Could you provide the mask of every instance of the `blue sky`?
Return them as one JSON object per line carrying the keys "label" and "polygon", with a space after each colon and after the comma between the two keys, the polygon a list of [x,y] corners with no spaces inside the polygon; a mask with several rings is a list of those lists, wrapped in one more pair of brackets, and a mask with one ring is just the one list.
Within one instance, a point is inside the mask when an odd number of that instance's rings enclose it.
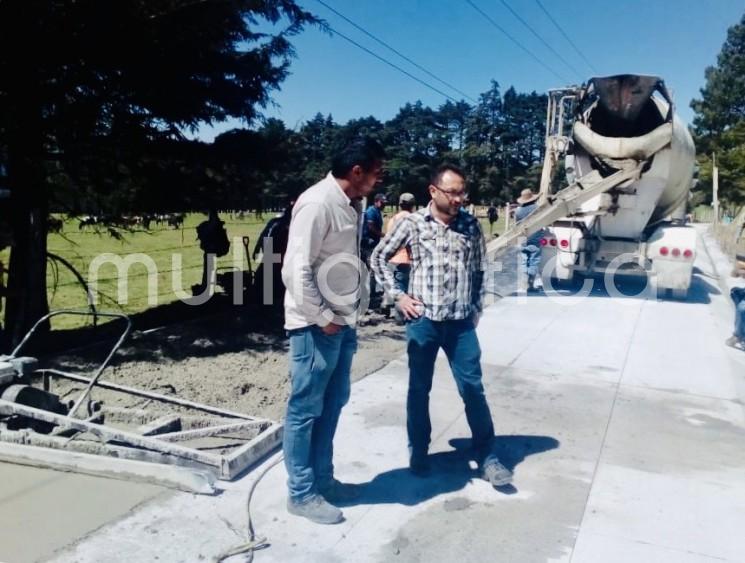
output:
{"label": "blue sky", "polygon": [[[470,0],[555,72],[550,72],[503,35],[465,0],[323,0],[337,10],[442,79],[476,99],[495,78],[504,90],[513,85],[518,91],[543,91],[581,81],[595,74],[549,20],[535,0],[503,0],[579,72],[573,72],[512,15],[501,0]],[[540,0],[600,75],[627,73],[660,75],[672,90],[679,115],[688,123],[694,117],[689,105],[704,84],[704,69],[715,62],[730,26],[737,24],[745,11],[745,0]],[[315,28],[309,28],[293,39],[297,57],[291,62],[290,75],[272,97],[278,106],[266,108],[265,115],[282,119],[291,129],[318,113],[331,114],[336,122],[372,115],[383,121],[392,118],[403,104],[419,100],[435,109],[448,100],[340,38],[331,36]],[[463,98],[384,48],[314,0],[299,0],[299,4],[328,22],[335,29],[457,99]],[[200,138],[211,141],[215,134],[237,125],[233,122],[201,130]]]}

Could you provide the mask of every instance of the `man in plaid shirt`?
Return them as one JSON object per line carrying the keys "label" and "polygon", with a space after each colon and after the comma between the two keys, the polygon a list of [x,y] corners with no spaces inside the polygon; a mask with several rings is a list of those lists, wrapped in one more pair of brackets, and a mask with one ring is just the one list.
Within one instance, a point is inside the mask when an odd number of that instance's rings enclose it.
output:
{"label": "man in plaid shirt", "polygon": [[[472,444],[484,478],[494,486],[502,486],[511,483],[512,473],[500,463],[493,451],[494,430],[490,410],[485,398],[480,363],[481,352],[475,329],[482,311],[484,294],[485,242],[478,219],[462,210],[462,204],[467,196],[463,171],[447,163],[436,170],[429,186],[431,201],[428,206],[399,221],[372,253],[371,266],[387,292],[393,296],[406,319],[407,349],[409,360],[409,386],[407,400],[407,426],[410,454],[410,471],[422,477],[430,472],[427,454],[431,436],[429,398],[438,350],[442,348],[447,356],[460,394],[464,402],[467,420],[473,436]],[[392,272],[385,265],[403,247],[409,247],[411,254],[411,272],[408,292],[396,287]]]}

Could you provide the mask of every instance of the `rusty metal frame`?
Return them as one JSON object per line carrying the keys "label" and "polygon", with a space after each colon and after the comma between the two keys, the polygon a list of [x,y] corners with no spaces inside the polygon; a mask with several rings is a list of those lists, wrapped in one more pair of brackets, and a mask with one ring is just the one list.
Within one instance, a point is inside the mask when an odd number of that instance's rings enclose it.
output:
{"label": "rusty metal frame", "polygon": [[[0,426],[0,443],[22,444],[69,452],[71,467],[74,471],[74,459],[82,454],[93,454],[108,458],[107,466],[119,459],[123,465],[132,461],[189,468],[201,474],[207,473],[220,480],[232,480],[257,462],[281,443],[283,425],[273,420],[253,416],[150,391],[99,380],[101,374],[131,331],[131,322],[127,316],[115,313],[99,313],[100,316],[122,318],[127,323],[124,331],[93,377],[88,377],[53,369],[36,370],[34,374],[42,377],[43,390],[50,391],[54,377],[84,383],[86,387],[68,414],[64,415],[0,399],[0,416],[17,415],[57,425],[56,434],[43,434],[28,430],[9,430]],[[143,398],[150,401],[199,412],[201,416],[179,414],[179,418],[190,423],[191,427],[176,431],[142,434],[99,423],[101,413],[92,413],[91,402],[87,403],[89,419],[82,419],[72,416],[89,397],[94,387]],[[207,438],[223,438],[227,436],[241,444],[225,453],[204,452],[200,448],[183,445],[184,441]],[[164,413],[150,415],[145,410],[105,407],[103,411],[113,417],[147,419],[151,422]],[[50,313],[36,323],[12,353],[11,358],[15,358],[41,323],[58,314],[72,314],[89,315],[87,311],[60,310]],[[255,435],[248,437],[235,437],[236,433],[244,433],[257,430]],[[97,441],[81,439],[86,435],[93,435]],[[121,473],[120,469],[113,469],[114,474]]]}

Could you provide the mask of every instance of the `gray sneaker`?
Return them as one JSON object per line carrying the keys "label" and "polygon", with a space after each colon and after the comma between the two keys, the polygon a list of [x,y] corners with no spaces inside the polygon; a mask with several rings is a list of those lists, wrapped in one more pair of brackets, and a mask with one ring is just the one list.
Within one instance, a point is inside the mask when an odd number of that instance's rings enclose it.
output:
{"label": "gray sneaker", "polygon": [[306,501],[301,503],[295,502],[288,498],[287,505],[287,509],[289,513],[306,518],[318,524],[337,524],[344,520],[342,511],[328,503],[321,495],[314,494]]}
{"label": "gray sneaker", "polygon": [[361,493],[358,485],[343,483],[332,477],[331,480],[318,485],[318,491],[323,498],[330,503],[344,503],[354,501],[358,499]]}
{"label": "gray sneaker", "polygon": [[499,462],[499,460],[495,457],[490,457],[485,460],[482,466],[482,477],[494,487],[498,487],[508,485],[512,482],[513,476],[512,472]]}

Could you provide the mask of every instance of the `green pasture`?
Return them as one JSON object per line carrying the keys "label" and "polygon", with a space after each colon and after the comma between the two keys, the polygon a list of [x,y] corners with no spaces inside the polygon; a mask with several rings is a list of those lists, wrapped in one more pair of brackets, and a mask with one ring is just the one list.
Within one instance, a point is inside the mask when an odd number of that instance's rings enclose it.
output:
{"label": "green pasture", "polygon": [[[135,261],[126,271],[126,297],[123,301],[118,298],[119,272],[112,262],[102,262],[97,271],[98,287],[95,293],[97,309],[131,314],[140,312],[152,306],[165,304],[178,300],[174,287],[190,294],[191,286],[200,282],[203,255],[196,237],[196,226],[207,217],[200,213],[187,214],[182,228],[174,229],[166,225],[152,223],[149,232],[139,227],[131,231],[119,231],[121,239],[113,238],[105,228],[87,227],[81,231],[78,218],[65,220],[61,233],[49,233],[48,238],[48,251],[67,260],[90,283],[90,265],[97,258],[109,253],[125,259],[130,255],[143,254],[151,259],[156,275],[150,276],[145,265]],[[49,261],[47,279],[49,305],[51,310],[64,308],[87,309],[86,293],[73,274],[60,263]],[[265,222],[275,214],[267,211],[263,220],[257,220],[253,213],[241,219],[221,214],[230,238],[248,236],[251,250]],[[81,318],[61,316],[54,319],[54,328],[72,328],[91,322]],[[218,270],[234,269],[233,254],[236,244],[231,244],[231,252],[217,261]],[[240,239],[237,243],[239,253],[235,267],[247,269],[247,262]],[[148,303],[148,284],[150,278],[158,303]],[[10,252],[6,249],[0,256],[0,260],[7,265]]]}

